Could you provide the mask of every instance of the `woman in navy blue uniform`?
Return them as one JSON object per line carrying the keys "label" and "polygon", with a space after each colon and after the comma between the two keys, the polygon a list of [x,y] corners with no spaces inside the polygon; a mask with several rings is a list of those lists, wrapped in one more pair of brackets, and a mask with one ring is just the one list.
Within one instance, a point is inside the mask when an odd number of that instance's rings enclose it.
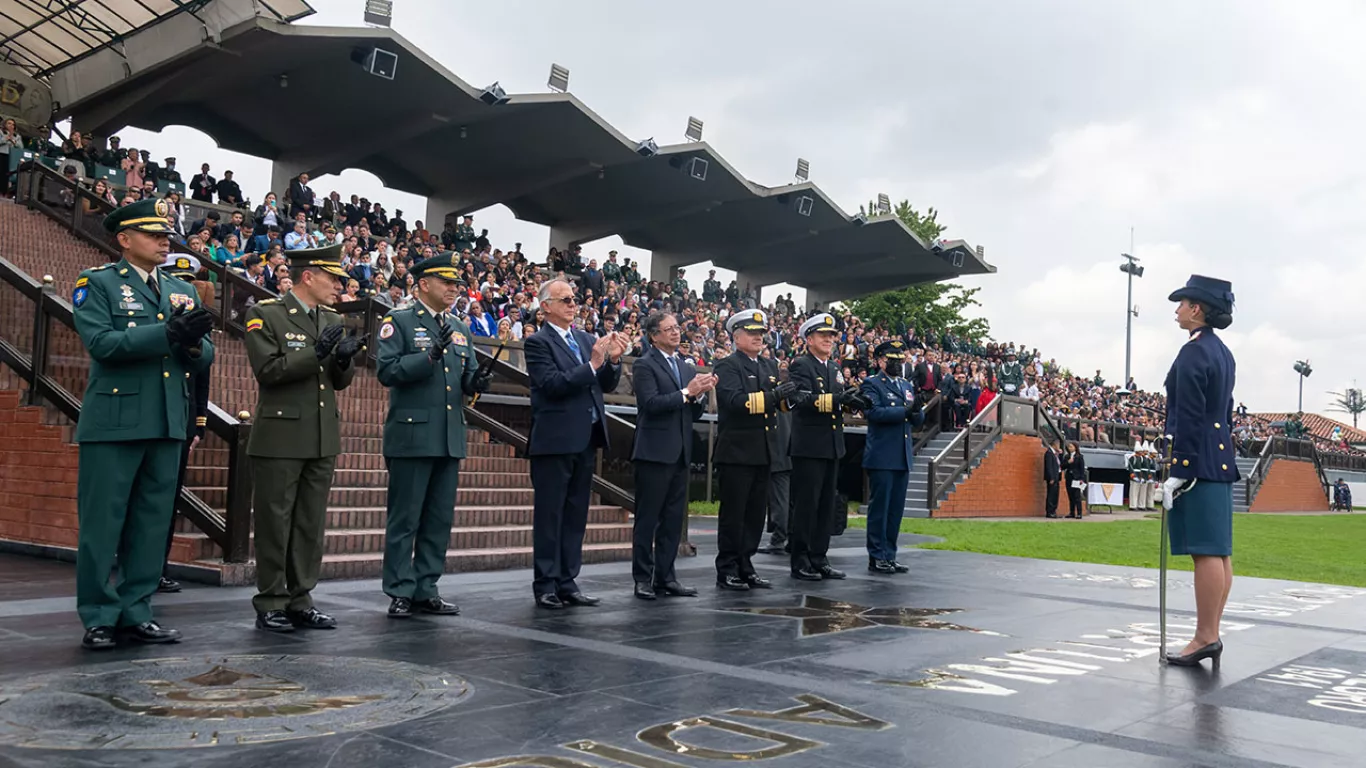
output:
{"label": "woman in navy blue uniform", "polygon": [[1230,282],[1193,274],[1185,286],[1172,293],[1168,299],[1179,303],[1175,312],[1178,325],[1189,334],[1166,378],[1167,408],[1166,433],[1173,443],[1164,490],[1172,554],[1193,556],[1197,627],[1193,640],[1179,653],[1166,655],[1170,664],[1193,667],[1206,657],[1218,664],[1223,648],[1218,626],[1232,585],[1232,483],[1240,478],[1236,463],[1232,425],[1235,360],[1215,331],[1227,328],[1231,323],[1234,299]]}

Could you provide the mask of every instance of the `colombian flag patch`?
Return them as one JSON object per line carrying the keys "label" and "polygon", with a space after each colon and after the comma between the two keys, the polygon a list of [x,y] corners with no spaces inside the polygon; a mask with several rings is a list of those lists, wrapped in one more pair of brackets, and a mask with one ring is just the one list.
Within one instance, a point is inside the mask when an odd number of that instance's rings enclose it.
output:
{"label": "colombian flag patch", "polygon": [[249,332],[260,330],[264,324],[263,319],[259,318],[255,318],[247,321],[246,326],[246,331]]}

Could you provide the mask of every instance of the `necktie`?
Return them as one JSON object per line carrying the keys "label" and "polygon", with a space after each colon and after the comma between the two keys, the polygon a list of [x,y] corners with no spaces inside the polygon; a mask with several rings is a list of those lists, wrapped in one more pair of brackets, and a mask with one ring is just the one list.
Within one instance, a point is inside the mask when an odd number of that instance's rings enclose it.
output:
{"label": "necktie", "polygon": [[579,345],[575,339],[572,330],[567,334],[565,335],[565,339],[576,359],[582,362],[582,357]]}
{"label": "necktie", "polygon": [[147,285],[154,295],[159,299],[160,297],[159,287],[155,275],[149,274],[147,280]]}

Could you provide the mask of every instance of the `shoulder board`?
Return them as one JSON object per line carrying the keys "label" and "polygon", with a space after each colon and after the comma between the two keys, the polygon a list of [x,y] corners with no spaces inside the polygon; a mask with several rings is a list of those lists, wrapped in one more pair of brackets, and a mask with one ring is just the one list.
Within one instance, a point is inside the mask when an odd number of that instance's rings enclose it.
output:
{"label": "shoulder board", "polygon": [[262,306],[281,303],[279,298],[269,298],[267,299],[263,299],[256,302],[255,306]]}
{"label": "shoulder board", "polygon": [[321,309],[333,313],[337,313],[337,310],[329,306],[320,304]]}
{"label": "shoulder board", "polygon": [[391,322],[395,319],[392,314],[390,314],[385,316],[381,319],[381,323]]}
{"label": "shoulder board", "polygon": [[114,265],[111,263],[106,263],[88,269],[85,271],[92,272],[104,270],[109,268]]}

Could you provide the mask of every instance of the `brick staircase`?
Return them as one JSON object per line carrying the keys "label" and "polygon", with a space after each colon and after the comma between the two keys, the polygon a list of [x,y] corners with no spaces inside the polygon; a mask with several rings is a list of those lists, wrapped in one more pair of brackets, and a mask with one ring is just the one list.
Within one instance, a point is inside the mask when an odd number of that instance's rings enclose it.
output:
{"label": "brick staircase", "polygon": [[[329,504],[323,578],[365,578],[379,576],[383,552],[387,475],[381,451],[383,419],[389,395],[370,370],[362,369],[338,399],[343,421],[342,445]],[[528,461],[515,457],[512,446],[493,442],[485,431],[469,430],[446,566],[448,571],[531,567],[532,497]],[[45,217],[8,201],[0,201],[0,254],[33,276],[52,274],[57,295],[69,296],[80,270],[105,261],[101,253]],[[216,356],[210,390],[211,401],[228,414],[254,410],[257,390],[242,342],[215,330]],[[170,560],[198,572],[200,577],[230,585],[254,581],[254,564],[223,564],[218,546],[184,520],[180,520]],[[584,548],[585,563],[630,559],[631,551],[630,513],[620,507],[604,505],[594,496]],[[224,511],[228,460],[228,445],[210,432],[192,454],[185,485],[210,507]],[[84,392],[87,360],[77,334],[54,322],[49,372],[78,397]],[[0,338],[25,340],[32,335],[29,308],[6,293],[5,308],[0,313]]]}

